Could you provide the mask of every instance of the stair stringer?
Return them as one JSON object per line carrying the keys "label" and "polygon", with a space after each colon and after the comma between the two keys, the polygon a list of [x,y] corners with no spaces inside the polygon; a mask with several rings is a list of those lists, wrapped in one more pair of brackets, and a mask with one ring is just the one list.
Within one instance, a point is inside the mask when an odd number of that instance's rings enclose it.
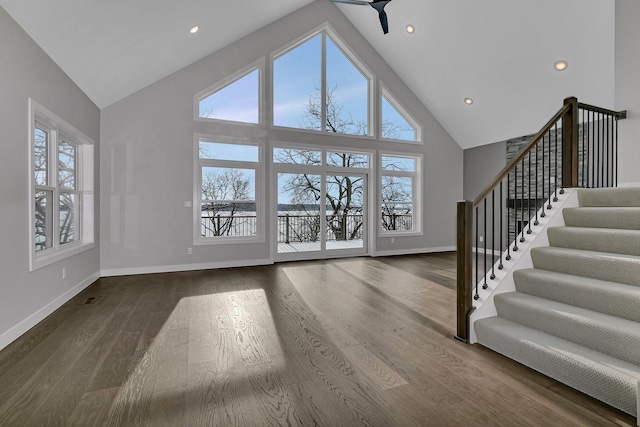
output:
{"label": "stair stringer", "polygon": [[[516,291],[512,272],[521,269],[533,267],[530,252],[532,248],[549,245],[546,229],[551,226],[565,226],[562,209],[568,207],[579,207],[576,188],[565,189],[564,194],[557,194],[558,201],[545,201],[545,218],[541,217],[542,207],[538,212],[538,225],[533,225],[533,221],[530,221],[532,234],[525,234],[525,242],[520,242],[518,237],[518,250],[514,252],[513,248],[516,242],[511,242],[509,246],[510,260],[506,261],[507,250],[502,255],[503,270],[498,269],[499,259],[494,265],[495,277],[492,281],[490,269],[478,287],[479,300],[474,300],[474,309],[470,317],[470,343],[476,343],[477,341],[474,325],[475,321],[489,317],[498,316],[493,297],[498,294]],[[488,285],[487,289],[482,289],[482,282]],[[553,209],[546,209],[550,202]]]}

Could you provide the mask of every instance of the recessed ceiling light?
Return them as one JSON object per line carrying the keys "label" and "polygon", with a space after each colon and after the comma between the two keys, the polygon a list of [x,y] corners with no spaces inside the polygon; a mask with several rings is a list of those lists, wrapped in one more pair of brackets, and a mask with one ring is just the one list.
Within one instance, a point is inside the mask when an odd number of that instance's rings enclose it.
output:
{"label": "recessed ceiling light", "polygon": [[464,100],[465,104],[470,105],[474,103],[472,102],[474,102],[472,98],[465,98]]}
{"label": "recessed ceiling light", "polygon": [[415,30],[415,27],[413,25],[409,24],[406,27],[406,32],[410,34],[413,34]]}
{"label": "recessed ceiling light", "polygon": [[563,71],[568,67],[568,63],[565,61],[558,61],[554,64],[554,68],[558,71]]}
{"label": "recessed ceiling light", "polygon": [[199,30],[199,26],[195,25],[197,26],[190,27],[192,28],[188,31],[192,34],[194,34],[198,32]]}

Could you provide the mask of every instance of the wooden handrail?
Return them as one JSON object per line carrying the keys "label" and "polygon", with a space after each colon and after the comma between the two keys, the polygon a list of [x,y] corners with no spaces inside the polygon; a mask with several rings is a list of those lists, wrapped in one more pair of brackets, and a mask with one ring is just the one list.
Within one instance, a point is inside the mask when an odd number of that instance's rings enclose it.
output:
{"label": "wooden handrail", "polygon": [[583,109],[590,111],[604,114],[613,116],[618,119],[625,119],[627,114],[627,110],[617,111],[607,109],[591,105],[578,102],[578,108]]}
{"label": "wooden handrail", "polygon": [[551,129],[557,121],[569,112],[571,105],[565,104],[533,138],[529,143],[520,150],[517,154],[501,171],[479,195],[473,201],[473,208],[477,207],[496,187],[499,183],[505,179],[506,177],[527,154]]}

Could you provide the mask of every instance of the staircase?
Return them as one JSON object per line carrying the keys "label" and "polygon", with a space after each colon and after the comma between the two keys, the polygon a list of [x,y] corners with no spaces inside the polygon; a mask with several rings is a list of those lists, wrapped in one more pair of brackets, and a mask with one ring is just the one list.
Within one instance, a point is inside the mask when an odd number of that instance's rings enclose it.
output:
{"label": "staircase", "polygon": [[640,382],[640,188],[578,189],[579,207],[565,208],[562,212],[566,226],[547,228],[547,234],[550,246],[530,249],[533,267],[513,272],[516,291],[495,295],[495,304],[498,315],[476,321],[474,325],[477,341],[481,344],[623,411],[638,417],[638,389]]}

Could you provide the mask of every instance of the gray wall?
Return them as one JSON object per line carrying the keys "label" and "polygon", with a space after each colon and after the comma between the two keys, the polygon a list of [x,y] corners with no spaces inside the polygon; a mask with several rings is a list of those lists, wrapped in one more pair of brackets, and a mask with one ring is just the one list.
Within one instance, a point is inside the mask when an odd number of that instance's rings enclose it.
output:
{"label": "gray wall", "polygon": [[[2,238],[0,245],[0,349],[32,326],[78,291],[77,286],[100,272],[99,255],[98,224],[96,220],[96,248],[30,273],[28,262],[32,239],[29,235],[29,178],[27,173],[28,161],[28,98],[30,97],[99,143],[100,111],[0,6],[0,144],[3,149],[0,161],[0,234]],[[97,155],[100,146],[95,146],[96,168],[95,189],[97,195],[99,174]],[[63,281],[61,271],[64,266],[67,270],[67,279]],[[96,197],[96,214],[98,209]]]}
{"label": "gray wall", "polygon": [[262,127],[197,122],[193,120],[193,95],[257,60],[280,48],[327,21],[397,98],[424,126],[424,145],[401,144],[402,149],[424,154],[424,237],[396,237],[393,244],[389,238],[376,238],[378,251],[413,250],[455,246],[455,203],[462,193],[462,150],[361,35],[331,2],[319,0],[102,110],[101,121],[101,155],[103,192],[101,196],[102,222],[101,264],[103,272],[117,274],[129,271],[150,271],[183,267],[249,264],[270,259],[270,242],[249,244],[193,246],[193,255],[187,255],[187,248],[192,246],[192,208],[184,208],[184,202],[193,199],[193,133],[265,138],[269,141],[283,141],[373,149],[395,149],[399,144],[356,138],[330,136]]}
{"label": "gray wall", "polygon": [[502,141],[482,146],[472,148],[464,150],[464,181],[463,196],[465,200],[472,200],[480,194],[497,174],[506,164],[506,141]]}
{"label": "gray wall", "polygon": [[615,98],[616,110],[628,110],[628,118],[619,122],[620,151],[619,156],[620,165],[619,170],[619,177],[620,183],[635,183],[640,184],[640,170],[638,163],[640,155],[640,27],[637,22],[640,17],[640,3],[636,0],[615,0]]}

